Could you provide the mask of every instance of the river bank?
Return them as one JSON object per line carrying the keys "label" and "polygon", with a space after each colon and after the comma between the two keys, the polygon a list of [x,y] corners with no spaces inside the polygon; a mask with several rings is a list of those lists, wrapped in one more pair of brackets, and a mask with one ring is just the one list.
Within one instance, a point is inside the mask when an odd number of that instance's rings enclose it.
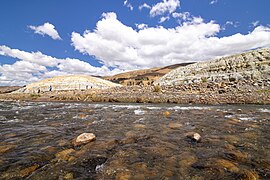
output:
{"label": "river bank", "polygon": [[158,86],[127,86],[117,87],[101,90],[96,89],[86,90],[61,91],[37,93],[14,93],[0,94],[0,101],[43,101],[47,102],[54,101],[61,101],[68,102],[72,101],[87,102],[108,102],[131,103],[166,103],[189,104],[270,104],[270,91],[269,84],[255,84],[244,83],[240,84],[228,83],[201,83],[199,84],[185,85],[169,87],[169,86],[162,87]]}

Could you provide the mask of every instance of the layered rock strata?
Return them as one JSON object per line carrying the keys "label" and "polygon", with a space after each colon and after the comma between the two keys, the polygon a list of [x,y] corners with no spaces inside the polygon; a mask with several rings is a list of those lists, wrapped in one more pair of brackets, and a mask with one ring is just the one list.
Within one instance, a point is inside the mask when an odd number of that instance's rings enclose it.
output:
{"label": "layered rock strata", "polygon": [[155,82],[154,84],[158,84],[162,86],[174,86],[186,84],[195,84],[199,83],[228,82],[237,82],[242,81],[264,83],[270,83],[270,49],[261,49],[235,55],[221,58],[199,63],[193,64],[173,70]]}

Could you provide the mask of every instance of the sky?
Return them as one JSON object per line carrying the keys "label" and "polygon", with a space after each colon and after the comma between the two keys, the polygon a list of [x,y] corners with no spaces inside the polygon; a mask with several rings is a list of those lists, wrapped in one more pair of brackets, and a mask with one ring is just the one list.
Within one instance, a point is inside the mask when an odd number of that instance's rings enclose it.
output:
{"label": "sky", "polygon": [[25,85],[42,79],[60,75],[75,74],[83,74],[99,76],[104,76],[116,74],[127,71],[145,68],[160,67],[179,63],[204,61],[260,48],[270,48],[270,0],[264,0],[175,0],[0,0],[0,86],[11,85]]}

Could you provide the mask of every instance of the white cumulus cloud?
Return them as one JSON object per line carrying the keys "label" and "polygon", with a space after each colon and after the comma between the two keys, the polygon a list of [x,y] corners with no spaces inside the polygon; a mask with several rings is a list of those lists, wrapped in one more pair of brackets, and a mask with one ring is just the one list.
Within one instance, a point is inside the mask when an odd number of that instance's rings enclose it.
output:
{"label": "white cumulus cloud", "polygon": [[227,26],[231,26],[235,28],[239,27],[239,23],[237,20],[236,22],[230,21],[226,21],[226,23],[222,26],[222,30],[226,30]]}
{"label": "white cumulus cloud", "polygon": [[133,10],[133,6],[131,5],[132,4],[127,1],[129,0],[125,0],[124,2],[124,6],[125,6],[131,10],[132,11]]}
{"label": "white cumulus cloud", "polygon": [[51,37],[52,39],[57,40],[61,40],[61,38],[58,33],[56,29],[55,30],[55,26],[47,22],[42,25],[38,26],[32,26],[34,25],[27,26],[31,29],[34,30],[34,31],[36,34],[47,35]]}
{"label": "white cumulus cloud", "polygon": [[34,63],[39,65],[51,67],[56,66],[58,62],[58,59],[50,56],[45,55],[40,52],[27,52],[16,49],[12,49],[8,47],[3,45],[4,46],[0,46],[0,55],[11,57],[17,59],[26,61]]}
{"label": "white cumulus cloud", "polygon": [[182,23],[191,24],[198,24],[203,23],[203,19],[200,17],[196,17],[192,15],[188,12],[184,12],[180,13],[175,12],[172,14],[172,18],[173,17],[178,20],[179,24],[184,24]]}
{"label": "white cumulus cloud", "polygon": [[148,25],[143,23],[141,24],[136,24],[136,27],[139,29],[143,29],[148,27]]}
{"label": "white cumulus cloud", "polygon": [[140,10],[144,9],[142,8],[151,9],[151,6],[146,3],[143,4],[139,6],[139,10]]}
{"label": "white cumulus cloud", "polygon": [[169,20],[171,18],[168,16],[163,16],[165,17],[161,17],[159,23],[162,23]]}
{"label": "white cumulus cloud", "polygon": [[253,26],[254,27],[258,26],[260,22],[261,21],[255,21],[251,23]]}
{"label": "white cumulus cloud", "polygon": [[6,64],[0,65],[0,85],[23,85],[42,79],[58,75],[75,74],[82,74],[102,76],[103,75],[109,75],[124,72],[116,68],[112,70],[105,66],[99,67],[95,67],[86,62],[76,59],[69,58],[61,59],[42,54],[41,52],[28,52],[16,49],[12,49],[6,46],[0,46],[0,55],[10,57],[17,59],[17,61],[13,64]]}
{"label": "white cumulus cloud", "polygon": [[152,7],[150,11],[150,16],[154,17],[158,15],[162,15],[166,13],[169,13],[170,14],[176,11],[177,8],[180,7],[180,1],[178,0],[163,0],[163,2],[158,3],[153,6]]}
{"label": "white cumulus cloud", "polygon": [[151,27],[143,26],[143,28],[134,29],[121,23],[117,18],[116,13],[105,13],[100,21],[97,22],[96,27],[93,31],[85,31],[82,35],[75,32],[72,33],[72,44],[76,50],[84,54],[94,56],[107,67],[111,66],[123,70],[128,70],[142,68],[154,67],[186,62],[195,62],[232,54],[245,51],[251,49],[261,47],[270,47],[270,27],[257,26],[252,32],[245,34],[232,34],[231,36],[219,37],[217,35],[222,29],[219,24],[215,23],[214,21],[206,22],[200,17],[189,17],[192,19],[173,28],[165,28],[161,26],[155,27]]}
{"label": "white cumulus cloud", "polygon": [[212,0],[212,2],[211,0],[209,4],[212,5],[218,3],[218,0]]}

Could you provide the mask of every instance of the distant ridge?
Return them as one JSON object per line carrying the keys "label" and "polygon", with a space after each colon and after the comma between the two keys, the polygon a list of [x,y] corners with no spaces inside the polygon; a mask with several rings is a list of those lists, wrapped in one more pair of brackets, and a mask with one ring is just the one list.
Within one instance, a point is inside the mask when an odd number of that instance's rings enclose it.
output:
{"label": "distant ridge", "polygon": [[124,85],[132,86],[133,85],[152,85],[154,81],[165,75],[167,73],[174,69],[178,68],[179,67],[188,65],[194,63],[180,63],[182,64],[177,64],[171,65],[164,67],[155,68],[138,70],[132,71],[127,72],[119,74],[112,76],[104,77],[104,79],[117,83]]}

